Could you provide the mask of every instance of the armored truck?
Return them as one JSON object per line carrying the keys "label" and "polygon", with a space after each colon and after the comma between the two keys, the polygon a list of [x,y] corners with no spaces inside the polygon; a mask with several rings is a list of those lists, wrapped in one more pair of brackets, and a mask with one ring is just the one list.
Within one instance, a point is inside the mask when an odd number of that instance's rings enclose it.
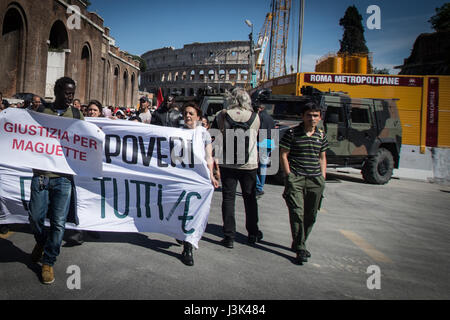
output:
{"label": "armored truck", "polygon": [[[322,120],[319,127],[326,133],[329,142],[330,148],[327,152],[328,167],[351,167],[361,169],[362,176],[365,181],[372,184],[386,184],[392,176],[394,168],[399,168],[400,150],[402,142],[402,129],[395,99],[355,99],[342,92],[322,92],[312,87],[303,87],[301,91],[302,96],[284,95],[273,95],[270,91],[260,90],[253,93],[252,99],[255,104],[264,104],[267,111],[276,121],[280,139],[287,130],[301,123],[302,106],[312,99],[320,103],[322,111]],[[280,180],[283,174],[280,169],[275,180]]]}

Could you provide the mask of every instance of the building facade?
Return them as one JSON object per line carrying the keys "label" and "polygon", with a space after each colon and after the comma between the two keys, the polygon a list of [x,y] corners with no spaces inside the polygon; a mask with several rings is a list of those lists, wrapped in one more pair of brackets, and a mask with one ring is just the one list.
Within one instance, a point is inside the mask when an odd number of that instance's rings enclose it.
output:
{"label": "building facade", "polygon": [[0,43],[0,69],[2,73],[0,80],[0,90],[6,98],[16,93],[23,92],[33,93],[52,100],[54,83],[59,77],[66,76],[71,77],[77,84],[76,96],[84,104],[93,99],[99,100],[103,105],[124,106],[133,106],[137,104],[138,80],[140,74],[139,63],[117,47],[110,35],[110,30],[103,25],[104,21],[98,14],[88,11],[84,2],[80,0],[41,0],[37,1],[23,0],[0,0],[0,24],[1,28]]}
{"label": "building facade", "polygon": [[251,79],[250,60],[250,41],[226,41],[228,42],[196,43],[186,45],[181,49],[176,49],[169,47],[149,51],[141,56],[147,62],[147,70],[141,76],[141,90],[156,93],[160,87],[165,95],[177,92],[185,96],[194,96],[198,94],[199,90],[203,90],[209,87],[213,89],[217,92],[223,92],[237,86],[245,87],[250,84]]}

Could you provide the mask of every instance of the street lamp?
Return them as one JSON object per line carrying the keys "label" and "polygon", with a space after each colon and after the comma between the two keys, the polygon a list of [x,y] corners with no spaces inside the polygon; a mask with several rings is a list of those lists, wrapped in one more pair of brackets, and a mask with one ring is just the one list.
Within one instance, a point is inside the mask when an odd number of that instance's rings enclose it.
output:
{"label": "street lamp", "polygon": [[251,32],[249,36],[250,42],[250,55],[251,75],[251,84],[252,88],[255,88],[256,86],[256,75],[254,63],[254,53],[253,34],[253,25],[251,21],[247,19],[245,22],[251,29]]}

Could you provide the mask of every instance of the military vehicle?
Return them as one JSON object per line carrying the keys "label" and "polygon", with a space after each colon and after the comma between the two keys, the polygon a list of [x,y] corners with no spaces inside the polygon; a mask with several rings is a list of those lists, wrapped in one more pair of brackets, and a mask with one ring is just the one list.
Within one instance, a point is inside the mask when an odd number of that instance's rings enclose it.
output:
{"label": "military vehicle", "polygon": [[199,106],[202,111],[202,114],[207,117],[210,122],[214,121],[215,116],[218,112],[226,107],[226,98],[224,93],[219,93],[213,88],[208,87],[204,89],[199,89],[196,96],[182,96],[181,92],[178,94],[174,94],[175,98],[175,102],[183,105],[184,103],[193,101]]}
{"label": "military vehicle", "polygon": [[[395,99],[355,99],[342,92],[322,92],[312,87],[303,87],[301,90],[302,96],[282,95],[273,95],[269,90],[260,90],[252,93],[252,99],[255,104],[264,104],[268,113],[274,118],[280,131],[280,140],[287,130],[301,123],[302,106],[312,99],[320,103],[322,110],[322,120],[319,126],[327,135],[330,147],[327,153],[328,167],[351,167],[360,169],[364,180],[372,184],[386,184],[392,176],[394,168],[399,168],[400,152],[402,140],[402,129]],[[275,179],[279,181],[284,177],[281,167]]]}

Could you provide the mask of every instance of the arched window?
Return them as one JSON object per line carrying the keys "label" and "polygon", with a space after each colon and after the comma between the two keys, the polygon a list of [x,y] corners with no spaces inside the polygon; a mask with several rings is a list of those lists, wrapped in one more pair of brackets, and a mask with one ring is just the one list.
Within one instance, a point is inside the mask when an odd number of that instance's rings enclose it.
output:
{"label": "arched window", "polygon": [[243,69],[240,73],[240,80],[247,81],[248,79],[248,71],[244,69],[244,71]]}
{"label": "arched window", "polygon": [[192,70],[190,73],[190,80],[193,81],[195,80],[195,70]]}
{"label": "arched window", "polygon": [[10,96],[18,92],[23,91],[25,72],[25,52],[27,37],[27,29],[25,16],[21,7],[15,4],[11,4],[3,17],[2,36],[0,39],[0,46],[1,50],[0,59],[0,64],[2,67],[2,72],[3,76],[0,80],[0,86],[5,96]]}
{"label": "arched window", "polygon": [[230,70],[229,75],[229,80],[232,81],[236,81],[237,79],[237,71],[235,69],[231,69],[233,70]]}
{"label": "arched window", "polygon": [[123,106],[128,106],[128,91],[129,87],[128,82],[128,71],[126,70],[124,71],[123,80]]}
{"label": "arched window", "polygon": [[215,71],[211,69],[211,70],[208,71],[208,78],[210,81],[214,81],[215,79]]}
{"label": "arched window", "polygon": [[120,71],[119,66],[116,66],[114,70],[113,79],[113,100],[114,106],[118,106],[119,102],[119,81],[120,75],[119,77]]}
{"label": "arched window", "polygon": [[76,90],[78,98],[84,103],[87,103],[90,99],[90,89],[91,67],[91,63],[92,59],[91,54],[91,50],[89,44],[86,43],[83,47],[81,54],[81,60],[79,80],[77,84],[77,90]]}
{"label": "arched window", "polygon": [[[47,62],[46,89],[45,96],[50,98],[54,98],[54,92],[53,90],[56,80],[64,76],[65,74],[66,54],[65,50],[69,49],[68,44],[69,43],[68,34],[65,26],[62,21],[58,20],[52,26],[49,36],[49,42]],[[81,53],[77,53],[79,60],[81,57]]]}
{"label": "arched window", "polygon": [[134,99],[135,101],[135,81],[136,77],[134,72],[131,77],[131,105],[134,105],[135,104]]}

